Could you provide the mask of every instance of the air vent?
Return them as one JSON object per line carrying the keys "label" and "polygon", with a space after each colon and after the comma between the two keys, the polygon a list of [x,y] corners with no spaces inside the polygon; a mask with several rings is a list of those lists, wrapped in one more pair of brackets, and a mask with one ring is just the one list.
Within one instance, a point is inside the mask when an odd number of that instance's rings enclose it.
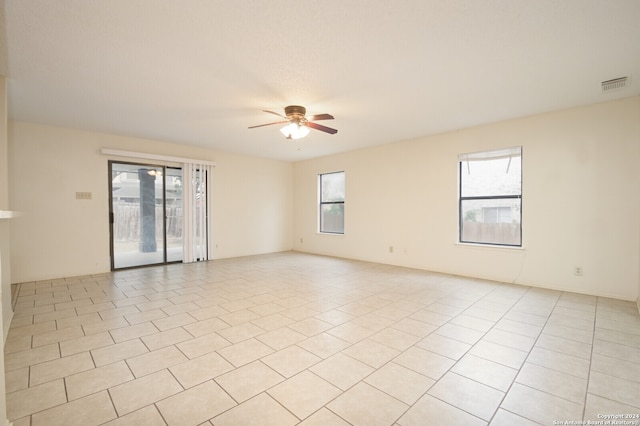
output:
{"label": "air vent", "polygon": [[617,78],[601,82],[602,92],[605,93],[612,91],[621,89],[627,87],[629,79],[627,75],[623,77]]}

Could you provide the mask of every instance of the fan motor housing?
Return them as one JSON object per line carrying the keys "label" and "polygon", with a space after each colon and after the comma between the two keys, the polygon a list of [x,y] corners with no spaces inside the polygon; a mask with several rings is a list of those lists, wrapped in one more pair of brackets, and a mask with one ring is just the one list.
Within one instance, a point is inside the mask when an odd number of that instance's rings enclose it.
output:
{"label": "fan motor housing", "polygon": [[300,116],[304,117],[306,113],[306,108],[302,106],[292,105],[293,106],[289,106],[285,107],[285,114],[287,117],[292,116]]}

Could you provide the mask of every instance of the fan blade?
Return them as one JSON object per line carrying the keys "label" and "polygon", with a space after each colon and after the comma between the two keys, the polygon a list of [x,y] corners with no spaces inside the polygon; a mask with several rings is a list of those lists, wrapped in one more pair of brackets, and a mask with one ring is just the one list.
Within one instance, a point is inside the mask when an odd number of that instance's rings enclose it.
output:
{"label": "fan blade", "polygon": [[310,121],[325,120],[334,119],[334,117],[332,115],[328,114],[317,114],[319,115],[314,115],[306,118]]}
{"label": "fan blade", "polygon": [[263,110],[263,112],[269,113],[285,119],[287,119],[287,117],[279,113],[272,111],[267,110]]}
{"label": "fan blade", "polygon": [[315,123],[312,122],[308,122],[304,124],[311,128],[325,132],[330,134],[334,134],[338,132],[336,129],[331,128]]}
{"label": "fan blade", "polygon": [[278,124],[285,123],[289,123],[289,121],[287,120],[285,121],[281,121],[264,124],[252,126],[248,127],[249,129],[261,127]]}

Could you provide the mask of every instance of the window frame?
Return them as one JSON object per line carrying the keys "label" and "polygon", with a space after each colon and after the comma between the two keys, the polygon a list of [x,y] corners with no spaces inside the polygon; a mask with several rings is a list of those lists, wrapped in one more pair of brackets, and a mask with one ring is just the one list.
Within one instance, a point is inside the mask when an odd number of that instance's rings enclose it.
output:
{"label": "window frame", "polygon": [[[523,203],[522,199],[523,189],[523,174],[522,170],[523,150],[522,146],[515,146],[507,148],[487,150],[464,154],[458,156],[458,243],[462,244],[486,246],[510,248],[522,248],[523,244],[522,221],[522,210]],[[481,241],[473,241],[463,240],[463,230],[464,224],[463,205],[464,201],[502,200],[513,200],[518,199],[520,204],[518,225],[519,237],[519,243],[515,244]],[[494,153],[497,159],[499,158],[498,154],[502,151],[509,150],[515,150],[519,150],[520,164],[520,189],[519,194],[485,195],[463,196],[463,174],[463,164],[470,159],[464,159],[475,155],[482,156]]]}
{"label": "window frame", "polygon": [[[318,233],[324,234],[335,235],[345,235],[344,226],[344,208],[346,195],[345,195],[341,201],[323,201],[323,176],[335,174],[342,174],[345,176],[344,180],[345,184],[344,192],[346,193],[346,176],[344,169],[343,171],[338,171],[323,173],[318,174]],[[329,231],[323,230],[323,205],[342,205],[343,217],[343,223],[342,232]]]}

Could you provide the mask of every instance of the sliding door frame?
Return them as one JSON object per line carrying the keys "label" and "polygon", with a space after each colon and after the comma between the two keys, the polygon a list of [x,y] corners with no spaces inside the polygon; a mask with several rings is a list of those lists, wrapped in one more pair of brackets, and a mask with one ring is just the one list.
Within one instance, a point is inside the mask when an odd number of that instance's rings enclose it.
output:
{"label": "sliding door frame", "polygon": [[[108,160],[109,204],[110,264],[111,271],[122,270],[153,266],[163,265],[182,262],[183,255],[180,260],[168,261],[167,248],[167,192],[166,169],[173,169],[184,170],[180,167],[172,167],[164,165],[139,162],[135,162],[114,160]],[[119,164],[154,168],[158,169],[162,169],[162,207],[163,211],[162,218],[163,245],[162,250],[163,251],[162,262],[120,267],[115,267],[115,250],[114,237],[115,239],[114,226],[115,220],[113,208],[113,164]]]}

